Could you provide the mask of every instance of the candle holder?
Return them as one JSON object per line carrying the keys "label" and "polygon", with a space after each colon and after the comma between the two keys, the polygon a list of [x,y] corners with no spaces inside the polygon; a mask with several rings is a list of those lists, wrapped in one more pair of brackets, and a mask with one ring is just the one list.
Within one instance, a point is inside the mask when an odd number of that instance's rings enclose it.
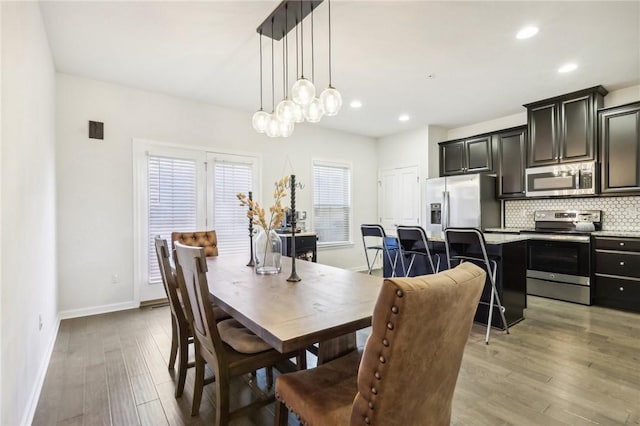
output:
{"label": "candle holder", "polygon": [[[255,266],[255,259],[254,252],[253,237],[254,233],[253,224],[253,218],[252,215],[249,219],[249,226],[248,231],[249,229],[250,245],[250,260],[247,264],[246,266],[253,267]],[[249,201],[252,201],[252,191],[249,191],[248,194]],[[251,208],[249,212],[252,212]]]}
{"label": "candle holder", "polygon": [[295,262],[296,258],[295,238],[297,218],[296,217],[295,202],[296,202],[295,198],[296,188],[302,189],[305,186],[296,182],[295,174],[290,175],[289,186],[291,192],[290,199],[291,207],[290,205],[291,215],[291,250],[290,252],[292,261],[291,274],[287,280],[289,282],[298,282],[302,280],[297,274]]}

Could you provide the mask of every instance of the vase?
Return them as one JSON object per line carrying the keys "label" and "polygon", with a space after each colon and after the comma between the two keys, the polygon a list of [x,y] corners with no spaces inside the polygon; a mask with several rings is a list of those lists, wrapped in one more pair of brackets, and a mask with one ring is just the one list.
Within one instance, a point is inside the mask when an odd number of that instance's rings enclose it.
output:
{"label": "vase", "polygon": [[282,242],[280,236],[273,230],[266,231],[261,229],[255,239],[255,269],[257,274],[275,274],[280,273],[282,264]]}

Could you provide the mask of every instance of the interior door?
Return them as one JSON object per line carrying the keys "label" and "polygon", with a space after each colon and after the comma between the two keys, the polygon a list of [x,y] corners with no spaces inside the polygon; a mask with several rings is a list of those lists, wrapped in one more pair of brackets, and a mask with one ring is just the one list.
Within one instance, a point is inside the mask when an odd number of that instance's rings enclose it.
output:
{"label": "interior door", "polygon": [[396,225],[420,225],[420,188],[418,166],[411,166],[401,168],[383,169],[379,170],[379,221],[387,234],[395,235],[395,229]]}

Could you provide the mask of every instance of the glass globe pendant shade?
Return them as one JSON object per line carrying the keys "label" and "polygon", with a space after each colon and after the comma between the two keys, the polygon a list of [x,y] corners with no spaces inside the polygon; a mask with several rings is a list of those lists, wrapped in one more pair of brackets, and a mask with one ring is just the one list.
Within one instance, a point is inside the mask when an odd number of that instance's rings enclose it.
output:
{"label": "glass globe pendant shade", "polygon": [[283,122],[293,122],[295,118],[295,103],[288,99],[284,99],[277,105],[276,110],[276,115],[278,119]]}
{"label": "glass globe pendant shade", "polygon": [[330,86],[322,92],[320,96],[320,100],[324,108],[325,115],[330,116],[335,116],[339,111],[342,105],[342,98],[340,92],[336,89]]}
{"label": "glass globe pendant shade", "polygon": [[269,122],[265,133],[266,133],[268,137],[279,137],[280,135],[280,122],[275,115],[276,114],[272,114],[271,113]]}
{"label": "glass globe pendant shade", "polygon": [[321,101],[317,98],[313,98],[311,102],[306,106],[304,110],[306,122],[316,123],[320,121],[322,117],[325,113],[324,108]]}
{"label": "glass globe pendant shade", "polygon": [[269,114],[261,109],[254,114],[252,120],[252,124],[254,129],[259,133],[265,133],[268,125],[269,119]]}
{"label": "glass globe pendant shade", "polygon": [[290,121],[288,122],[280,121],[279,124],[279,128],[280,136],[285,138],[290,136],[293,132],[294,128],[294,123]]}
{"label": "glass globe pendant shade", "polygon": [[294,106],[294,123],[301,123],[305,121],[304,110],[302,106],[294,102],[293,104]]}
{"label": "glass globe pendant shade", "polygon": [[312,82],[304,78],[299,78],[294,84],[291,90],[292,100],[296,103],[303,106],[307,105],[314,99],[316,91],[315,87]]}

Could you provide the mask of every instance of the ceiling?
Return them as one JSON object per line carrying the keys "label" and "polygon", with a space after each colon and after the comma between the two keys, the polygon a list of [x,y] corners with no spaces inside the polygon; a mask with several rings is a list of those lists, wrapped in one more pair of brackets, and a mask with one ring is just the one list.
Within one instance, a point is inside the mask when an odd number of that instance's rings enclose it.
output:
{"label": "ceiling", "polygon": [[[342,93],[345,105],[337,116],[324,118],[319,125],[372,137],[380,137],[427,125],[453,128],[521,112],[522,104],[601,84],[609,91],[640,84],[640,2],[587,1],[521,2],[344,1],[332,0],[333,83]],[[255,29],[280,2],[274,1],[140,2],[69,2],[45,1],[40,4],[57,71],[250,112],[259,109],[259,37]],[[320,89],[327,87],[327,0],[315,11],[315,82]],[[263,39],[265,74],[265,109],[270,111],[270,39]],[[282,46],[276,42],[276,103],[282,98]],[[514,36],[521,27],[534,23],[541,31],[533,38],[518,41]],[[294,38],[290,38],[290,86],[295,79]],[[565,62],[576,62],[578,69],[562,75],[556,71]],[[305,76],[310,77],[310,45],[305,45]],[[356,110],[347,106],[352,99],[360,99],[364,106]],[[408,122],[397,121],[402,113],[411,116]],[[305,19],[305,31],[311,27]]]}

